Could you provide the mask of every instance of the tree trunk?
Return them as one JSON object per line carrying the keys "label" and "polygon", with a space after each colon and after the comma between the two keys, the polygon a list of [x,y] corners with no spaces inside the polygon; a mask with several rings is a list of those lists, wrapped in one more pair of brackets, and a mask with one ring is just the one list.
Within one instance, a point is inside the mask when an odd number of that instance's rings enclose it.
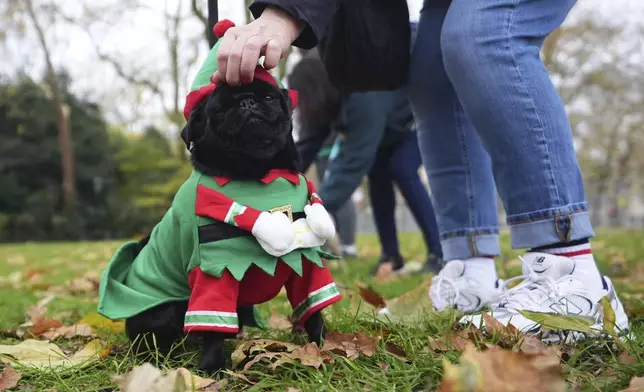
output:
{"label": "tree trunk", "polygon": [[68,121],[68,111],[59,87],[58,81],[45,38],[44,32],[36,16],[31,0],[23,0],[28,14],[35,28],[42,49],[44,53],[47,69],[47,83],[52,91],[57,119],[58,139],[61,157],[63,201],[66,209],[71,207],[75,204],[76,198],[76,192],[74,155],[72,139]]}

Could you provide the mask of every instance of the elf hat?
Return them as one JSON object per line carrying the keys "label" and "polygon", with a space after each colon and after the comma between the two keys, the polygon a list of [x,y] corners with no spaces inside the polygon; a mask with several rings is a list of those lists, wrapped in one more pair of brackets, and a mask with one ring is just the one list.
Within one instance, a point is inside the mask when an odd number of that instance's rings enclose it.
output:
{"label": "elf hat", "polygon": [[[207,97],[213,93],[218,84],[212,82],[211,77],[217,70],[217,54],[222,40],[218,40],[214,47],[210,50],[204,63],[197,74],[192,84],[190,93],[187,96],[184,111],[184,116],[187,121],[191,111],[195,107]],[[261,65],[257,65],[255,72],[255,78],[264,81],[281,89],[285,88],[279,80],[275,78]],[[221,38],[229,28],[235,26],[232,21],[226,19],[218,22],[212,30],[217,38]],[[297,91],[288,89],[288,93],[294,109],[297,102]]]}

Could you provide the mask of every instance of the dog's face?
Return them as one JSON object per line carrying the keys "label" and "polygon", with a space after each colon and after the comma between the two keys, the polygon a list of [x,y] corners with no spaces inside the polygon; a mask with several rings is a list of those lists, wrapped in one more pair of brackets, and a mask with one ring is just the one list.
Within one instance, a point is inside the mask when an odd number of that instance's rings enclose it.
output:
{"label": "dog's face", "polygon": [[291,103],[285,90],[256,79],[250,84],[234,87],[227,85],[220,85],[205,102],[195,108],[191,114],[188,123],[181,136],[191,150],[193,162],[198,169],[207,173],[241,179],[260,178],[270,169],[281,168],[297,170],[299,159],[292,136]]}

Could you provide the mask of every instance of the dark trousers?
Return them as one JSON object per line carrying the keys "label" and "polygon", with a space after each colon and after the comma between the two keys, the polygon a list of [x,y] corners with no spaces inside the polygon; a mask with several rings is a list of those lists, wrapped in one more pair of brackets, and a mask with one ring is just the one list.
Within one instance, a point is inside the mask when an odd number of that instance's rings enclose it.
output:
{"label": "dark trousers", "polygon": [[414,132],[401,132],[401,136],[397,141],[388,143],[380,148],[369,174],[369,192],[375,223],[382,246],[383,255],[392,256],[400,256],[395,219],[395,201],[394,182],[396,183],[422,233],[429,252],[442,257],[442,252],[436,220],[430,197],[426,188],[421,181],[418,171],[422,163],[417,138]]}

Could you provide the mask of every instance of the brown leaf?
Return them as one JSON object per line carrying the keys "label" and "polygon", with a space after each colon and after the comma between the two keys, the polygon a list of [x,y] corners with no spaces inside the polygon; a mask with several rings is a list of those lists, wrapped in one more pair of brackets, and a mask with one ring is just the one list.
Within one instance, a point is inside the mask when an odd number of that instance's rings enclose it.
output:
{"label": "brown leaf", "polygon": [[492,316],[487,313],[483,313],[484,325],[485,332],[489,336],[493,336],[496,334],[500,334],[506,331],[506,327]]}
{"label": "brown leaf", "polygon": [[375,282],[380,283],[385,283],[391,281],[395,276],[393,268],[393,263],[389,262],[387,263],[383,263],[378,266],[374,279]]}
{"label": "brown leaf", "polygon": [[327,335],[324,343],[323,350],[328,351],[345,356],[349,359],[356,359],[361,353],[368,357],[375,355],[377,344],[381,337],[370,337],[361,332],[355,333],[341,333],[337,331],[333,331]]}
{"label": "brown leaf", "polygon": [[644,377],[633,377],[631,380],[627,389],[619,391],[620,392],[643,392],[644,390]]}
{"label": "brown leaf", "polygon": [[91,327],[85,324],[77,324],[79,325],[66,326],[62,326],[48,331],[42,334],[42,337],[49,340],[54,340],[62,337],[63,338],[70,339],[76,337],[92,337],[96,336]]}
{"label": "brown leaf", "polygon": [[408,363],[411,362],[407,356],[407,354],[403,348],[395,343],[391,342],[387,342],[385,346],[387,351],[391,354],[404,362]]}
{"label": "brown leaf", "polygon": [[376,307],[376,309],[380,309],[386,307],[386,303],[384,298],[370,287],[360,282],[356,282],[356,286],[358,287],[360,297],[366,302]]}
{"label": "brown leaf", "polygon": [[287,388],[285,392],[301,392],[301,390],[296,388],[290,387],[288,388]]}
{"label": "brown leaf", "polygon": [[452,351],[464,351],[468,346],[472,346],[472,343],[467,339],[459,334],[454,334],[452,335],[448,335],[441,338],[429,338],[429,346],[434,352],[438,353],[442,353]]}
{"label": "brown leaf", "polygon": [[637,360],[630,355],[630,354],[626,352],[622,352],[619,356],[618,359],[620,363],[626,364],[633,365],[637,364]]}
{"label": "brown leaf", "polygon": [[293,326],[291,322],[288,318],[273,311],[272,316],[268,319],[268,323],[269,327],[276,329],[289,329]]}
{"label": "brown leaf", "polygon": [[527,336],[516,346],[522,352],[530,354],[534,354],[543,353],[549,349],[541,340],[533,336]]}
{"label": "brown leaf", "polygon": [[64,324],[58,320],[48,319],[44,319],[39,321],[30,329],[30,333],[34,335],[38,336],[52,329],[58,328],[63,326]]}
{"label": "brown leaf", "polygon": [[82,277],[69,281],[66,285],[68,291],[73,294],[96,293],[98,292],[100,281],[100,277],[94,272],[90,271]]}
{"label": "brown leaf", "polygon": [[482,392],[486,391],[505,392],[524,391],[537,392],[561,392],[566,391],[567,385],[562,376],[562,369],[558,358],[552,351],[540,354],[530,354],[505,350],[496,347],[492,347],[485,351],[479,353],[474,346],[469,346],[461,357],[460,364],[455,365],[445,362],[444,376],[439,388],[439,392],[454,392],[459,391]]}
{"label": "brown leaf", "polygon": [[293,351],[289,356],[293,359],[298,360],[305,366],[309,366],[313,367],[317,369],[321,366],[324,361],[320,350],[315,342],[307,344],[304,346]]}
{"label": "brown leaf", "polygon": [[16,387],[19,381],[22,377],[22,374],[18,372],[9,364],[4,370],[4,371],[0,373],[0,392],[12,389],[12,388]]}
{"label": "brown leaf", "polygon": [[225,373],[233,377],[238,378],[246,382],[251,385],[255,385],[257,383],[250,380],[244,375],[240,373],[235,372],[228,370],[226,370]]}

